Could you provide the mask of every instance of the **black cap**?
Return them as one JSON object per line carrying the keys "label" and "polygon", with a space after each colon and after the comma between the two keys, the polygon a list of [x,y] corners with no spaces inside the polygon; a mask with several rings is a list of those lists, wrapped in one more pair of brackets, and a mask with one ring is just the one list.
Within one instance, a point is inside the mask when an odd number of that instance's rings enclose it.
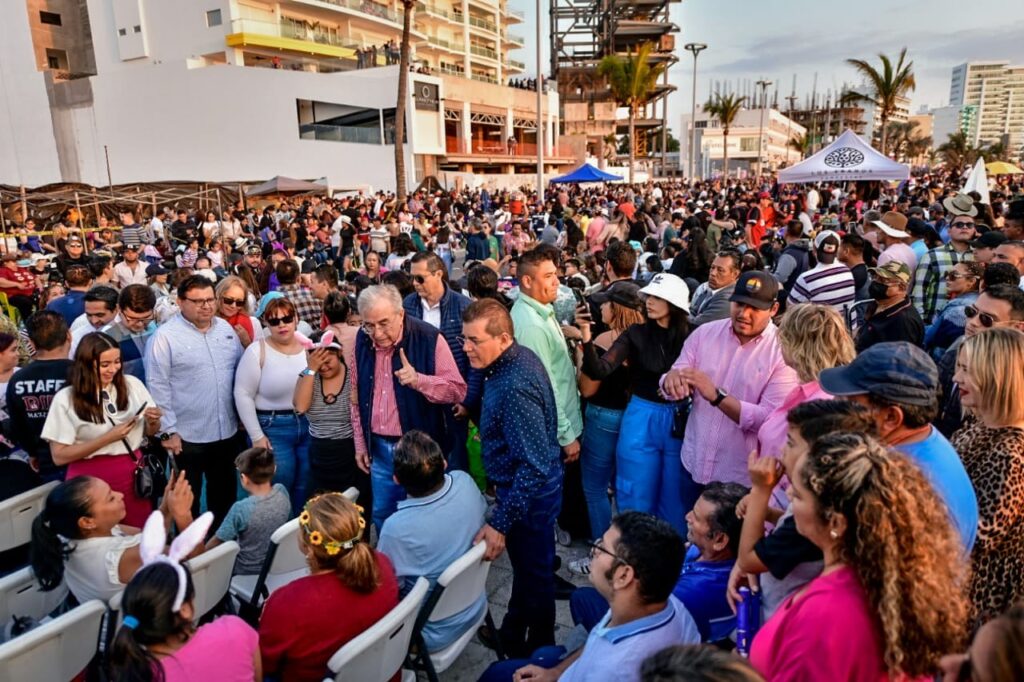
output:
{"label": "black cap", "polygon": [[883,342],[872,346],[856,356],[851,364],[824,370],[820,373],[819,382],[822,389],[833,396],[872,395],[897,403],[929,407],[936,399],[939,381],[938,370],[934,361],[920,348],[907,342]]}
{"label": "black cap", "polygon": [[163,266],[158,263],[154,263],[147,266],[146,271],[146,275],[150,277],[155,276],[168,274],[169,270],[165,269]]}
{"label": "black cap", "polygon": [[605,300],[639,311],[643,309],[644,305],[643,301],[639,295],[640,288],[637,284],[627,281],[620,282],[616,282],[617,286],[609,287],[607,295],[601,303]]}
{"label": "black cap", "polygon": [[1024,219],[1024,199],[1017,199],[1009,203],[1007,217],[1011,219],[1018,220]]}
{"label": "black cap", "polygon": [[761,310],[768,310],[776,303],[779,287],[777,280],[769,273],[754,270],[743,273],[737,282],[733,293],[728,301],[742,303]]}
{"label": "black cap", "polygon": [[620,287],[625,287],[630,286],[635,287],[635,291],[639,291],[639,286],[629,280],[616,280],[597,292],[591,295],[591,300],[597,304],[602,304],[608,301],[612,300],[612,294]]}
{"label": "black cap", "polygon": [[989,230],[978,237],[971,242],[971,246],[975,248],[986,248],[993,249],[1006,242],[1007,238],[1004,233],[998,230]]}

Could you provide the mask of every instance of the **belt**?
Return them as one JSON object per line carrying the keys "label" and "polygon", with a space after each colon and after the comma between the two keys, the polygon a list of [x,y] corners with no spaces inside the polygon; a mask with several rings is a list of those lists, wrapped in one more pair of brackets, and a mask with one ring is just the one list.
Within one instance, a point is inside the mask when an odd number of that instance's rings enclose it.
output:
{"label": "belt", "polygon": [[397,443],[401,437],[399,436],[390,436],[373,433],[371,433],[371,437],[393,443]]}
{"label": "belt", "polygon": [[295,410],[263,410],[257,409],[255,413],[259,416],[296,416]]}

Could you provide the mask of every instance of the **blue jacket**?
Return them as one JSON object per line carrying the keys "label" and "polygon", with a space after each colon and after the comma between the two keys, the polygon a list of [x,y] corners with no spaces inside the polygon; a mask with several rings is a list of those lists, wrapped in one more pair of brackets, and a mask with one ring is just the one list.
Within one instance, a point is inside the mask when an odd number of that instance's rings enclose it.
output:
{"label": "blue jacket", "polygon": [[470,260],[476,260],[480,261],[485,260],[490,257],[490,249],[486,235],[482,232],[478,232],[469,234],[467,240],[467,245],[466,258]]}

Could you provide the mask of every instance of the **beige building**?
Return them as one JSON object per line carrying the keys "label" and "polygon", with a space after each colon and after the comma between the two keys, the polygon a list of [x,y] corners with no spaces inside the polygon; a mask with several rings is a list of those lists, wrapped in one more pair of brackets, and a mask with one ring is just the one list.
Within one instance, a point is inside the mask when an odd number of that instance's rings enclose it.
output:
{"label": "beige building", "polygon": [[1019,153],[1024,145],[1024,65],[1012,65],[1007,61],[990,61],[986,62],[968,62],[955,67],[952,72],[950,94],[950,106],[976,106],[973,125],[969,133],[974,144],[981,146],[1003,142],[1012,153]]}
{"label": "beige building", "polygon": [[30,31],[38,70],[52,70],[65,77],[71,74],[94,74],[96,70],[86,0],[28,0],[27,7],[30,20]]}

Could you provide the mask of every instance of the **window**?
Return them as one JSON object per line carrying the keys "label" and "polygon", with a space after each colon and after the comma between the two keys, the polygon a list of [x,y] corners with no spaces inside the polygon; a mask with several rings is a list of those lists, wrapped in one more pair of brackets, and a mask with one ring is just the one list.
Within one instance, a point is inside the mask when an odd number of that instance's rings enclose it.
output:
{"label": "window", "polygon": [[139,25],[135,25],[133,28],[133,32],[137,34],[140,33],[141,33],[141,26]]}
{"label": "window", "polygon": [[40,22],[44,24],[56,26],[62,26],[62,22],[61,15],[58,13],[44,11],[40,11]]}
{"label": "window", "polygon": [[68,61],[66,52],[64,50],[54,49],[46,49],[45,53],[47,64],[47,68],[58,70],[68,70]]}
{"label": "window", "polygon": [[118,30],[118,35],[123,37],[127,35],[127,30],[123,28],[119,29]]}
{"label": "window", "polygon": [[206,12],[206,22],[208,27],[213,27],[222,25],[222,15],[220,9],[214,9]]}
{"label": "window", "polygon": [[59,69],[59,62],[58,58],[52,55],[48,55],[47,58],[48,64],[48,68],[53,69]]}

